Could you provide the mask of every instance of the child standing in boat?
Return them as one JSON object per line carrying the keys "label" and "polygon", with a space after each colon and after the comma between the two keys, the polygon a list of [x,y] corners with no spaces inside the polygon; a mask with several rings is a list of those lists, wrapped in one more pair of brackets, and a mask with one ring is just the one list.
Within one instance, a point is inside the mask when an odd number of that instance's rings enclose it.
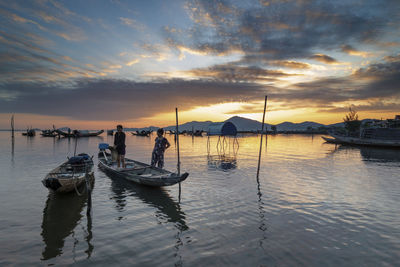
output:
{"label": "child standing in boat", "polygon": [[125,142],[125,133],[122,131],[123,129],[122,125],[117,125],[117,132],[115,133],[114,140],[114,146],[118,154],[117,161],[117,165],[119,169],[122,162],[122,168],[124,168],[126,167],[125,162],[125,152],[126,154],[125,147],[126,147]]}
{"label": "child standing in boat", "polygon": [[170,143],[168,141],[165,137],[163,137],[164,130],[160,127],[157,131],[157,136],[155,140],[155,143],[154,148],[152,154],[152,159],[151,164],[152,166],[156,166],[160,168],[163,168],[164,164],[164,151],[170,147]]}

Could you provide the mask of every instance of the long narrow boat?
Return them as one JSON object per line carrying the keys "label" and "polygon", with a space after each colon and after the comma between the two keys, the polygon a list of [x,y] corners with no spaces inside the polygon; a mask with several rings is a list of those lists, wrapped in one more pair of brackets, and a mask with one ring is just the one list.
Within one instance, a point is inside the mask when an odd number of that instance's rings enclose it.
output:
{"label": "long narrow boat", "polygon": [[72,192],[77,189],[86,184],[86,172],[88,176],[91,183],[94,181],[93,162],[93,158],[86,154],[80,154],[77,156],[71,157],[65,162],[51,171],[46,176],[42,181],[43,185],[47,188],[52,192],[61,193],[65,193]]}
{"label": "long narrow boat", "polygon": [[133,182],[144,185],[157,187],[173,185],[177,183],[182,182],[190,175],[186,172],[179,175],[175,173],[137,161],[130,159],[125,158],[126,168],[117,168],[117,164],[112,158],[112,154],[106,153],[106,149],[110,149],[111,153],[113,152],[113,148],[108,145],[104,143],[100,143],[99,146],[100,151],[98,155],[99,159],[99,168],[108,174],[126,179]]}
{"label": "long narrow boat", "polygon": [[[377,135],[372,138],[359,137],[355,137],[343,136],[330,133],[330,135],[334,138],[322,137],[325,141],[326,141],[330,143],[350,145],[365,146],[376,146],[381,147],[400,148],[400,139],[394,138],[397,137],[393,134],[394,137],[385,137]],[[389,131],[398,134],[397,132],[400,132],[400,130],[396,129],[387,129],[383,131]]]}
{"label": "long narrow boat", "polygon": [[86,130],[75,130],[66,132],[60,129],[57,129],[56,132],[62,136],[65,137],[92,137],[97,136],[103,133],[104,131],[105,130],[96,131],[94,132]]}

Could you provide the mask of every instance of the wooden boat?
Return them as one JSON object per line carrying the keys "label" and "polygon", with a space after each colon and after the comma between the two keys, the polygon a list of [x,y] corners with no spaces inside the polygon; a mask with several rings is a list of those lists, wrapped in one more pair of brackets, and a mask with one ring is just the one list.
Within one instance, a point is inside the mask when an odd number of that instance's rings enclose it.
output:
{"label": "wooden boat", "polygon": [[86,172],[88,175],[91,183],[94,181],[93,163],[92,157],[86,154],[80,154],[77,156],[71,157],[65,162],[50,172],[46,176],[42,181],[43,185],[47,188],[52,192],[61,193],[65,193],[72,192],[75,190],[86,184]]}
{"label": "wooden boat", "polygon": [[107,144],[101,143],[99,146],[100,151],[98,155],[99,159],[99,168],[108,174],[126,179],[133,182],[144,185],[157,187],[164,186],[168,186],[173,185],[177,183],[182,182],[188,177],[189,173],[184,173],[179,175],[175,173],[134,160],[125,158],[126,168],[117,168],[117,164],[110,153],[106,153],[105,149],[110,149],[111,153],[115,150]]}
{"label": "wooden boat", "polygon": [[44,137],[56,137],[58,135],[56,131],[54,130],[42,130],[41,136],[42,135]]}
{"label": "wooden boat", "polygon": [[94,132],[86,130],[75,130],[66,132],[60,129],[57,129],[56,132],[62,136],[65,137],[92,137],[97,136],[103,133],[104,131],[105,130],[96,131]]}
{"label": "wooden boat", "polygon": [[322,137],[325,141],[330,143],[350,145],[365,146],[391,147],[392,148],[400,148],[400,139],[397,139],[397,135],[400,133],[400,129],[395,129],[381,128],[386,130],[380,130],[376,132],[392,132],[388,135],[376,134],[372,137],[364,137],[366,136],[364,132],[362,133],[361,137],[357,137],[343,136],[331,133],[329,134],[334,138]]}
{"label": "wooden boat", "polygon": [[34,129],[28,129],[27,131],[22,133],[23,136],[27,136],[32,137],[36,135],[36,133]]}
{"label": "wooden boat", "polygon": [[113,136],[114,132],[114,130],[107,130],[107,135]]}
{"label": "wooden boat", "polygon": [[149,131],[141,130],[143,131],[138,132],[140,131],[136,131],[136,134],[135,132],[131,132],[132,135],[141,136],[149,137],[152,132],[153,131]]}

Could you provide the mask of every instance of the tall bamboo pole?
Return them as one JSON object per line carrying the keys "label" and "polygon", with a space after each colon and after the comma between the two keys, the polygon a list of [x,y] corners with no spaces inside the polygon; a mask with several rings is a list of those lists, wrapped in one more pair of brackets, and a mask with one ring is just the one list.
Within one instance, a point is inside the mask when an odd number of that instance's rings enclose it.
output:
{"label": "tall bamboo pole", "polygon": [[179,142],[179,138],[178,121],[178,108],[176,108],[176,132],[177,148],[177,158],[178,156],[177,167],[178,175],[180,175],[180,159]]}
{"label": "tall bamboo pole", "polygon": [[11,120],[11,124],[12,138],[14,138],[14,115],[12,115]]}
{"label": "tall bamboo pole", "polygon": [[[179,141],[179,134],[178,123],[178,108],[176,108],[176,131],[175,131],[177,147],[177,168],[178,176],[180,176],[180,158]],[[179,194],[178,199],[180,204],[181,196],[181,184],[179,181]]]}
{"label": "tall bamboo pole", "polygon": [[262,125],[261,136],[260,143],[259,156],[258,161],[257,176],[257,180],[259,177],[260,164],[261,158],[262,142],[263,141],[264,125],[265,117],[267,101],[267,96],[265,96],[264,110],[263,115]]}

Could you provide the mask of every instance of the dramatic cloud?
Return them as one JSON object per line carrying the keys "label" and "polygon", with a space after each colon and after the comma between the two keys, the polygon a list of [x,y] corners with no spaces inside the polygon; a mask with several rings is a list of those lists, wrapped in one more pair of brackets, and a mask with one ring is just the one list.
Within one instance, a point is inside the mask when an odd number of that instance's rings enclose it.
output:
{"label": "dramatic cloud", "polygon": [[338,63],[337,60],[329,56],[322,54],[316,54],[311,56],[308,58],[315,60],[328,64],[336,64]]}
{"label": "dramatic cloud", "polygon": [[294,76],[294,74],[288,74],[281,71],[263,69],[258,67],[253,66],[249,67],[237,66],[233,64],[226,64],[224,65],[218,65],[207,68],[201,69],[195,69],[185,72],[185,73],[194,77],[198,77],[203,78],[214,80],[229,82],[263,82],[274,81],[278,79],[276,78],[283,77]]}
{"label": "dramatic cloud", "polygon": [[245,59],[254,62],[256,58],[280,59],[307,58],[314,55],[313,51],[340,48],[344,43],[353,42],[369,42],[379,39],[384,28],[389,27],[389,21],[399,19],[396,8],[391,9],[391,5],[398,6],[394,1],[378,4],[374,1],[364,1],[361,7],[357,1],[344,1],[334,4],[330,2],[312,1],[267,1],[260,4],[255,3],[247,5],[242,5],[233,1],[205,1],[197,0],[189,2],[187,9],[195,25],[187,30],[187,34],[192,38],[182,38],[184,35],[167,32],[169,44],[176,47],[182,46],[208,53],[223,54],[240,50],[245,54]]}
{"label": "dramatic cloud", "polygon": [[60,115],[82,120],[94,120],[131,119],[147,117],[159,113],[171,111],[177,106],[182,110],[187,110],[206,103],[211,104],[234,101],[250,101],[261,97],[265,92],[264,88],[256,84],[191,81],[176,80],[161,82],[141,83],[125,80],[104,79],[100,80],[87,79],[78,81],[66,88],[56,84],[49,85],[41,83],[30,84],[24,83],[9,84],[0,88],[0,94],[14,93],[14,97],[7,99],[0,99],[0,113],[5,113],[17,111],[25,113]]}

